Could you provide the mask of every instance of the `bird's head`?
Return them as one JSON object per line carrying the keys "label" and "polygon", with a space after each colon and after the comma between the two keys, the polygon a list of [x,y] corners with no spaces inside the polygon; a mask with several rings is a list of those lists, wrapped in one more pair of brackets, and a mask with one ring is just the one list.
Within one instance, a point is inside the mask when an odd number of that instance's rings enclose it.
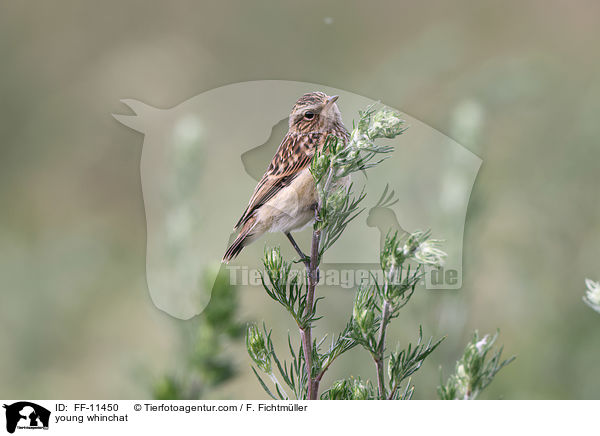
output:
{"label": "bird's head", "polygon": [[290,115],[289,122],[289,127],[290,131],[301,133],[316,132],[324,132],[332,130],[337,125],[342,125],[342,121],[340,112],[335,102],[339,96],[329,96],[321,92],[311,92],[300,97],[294,106]]}

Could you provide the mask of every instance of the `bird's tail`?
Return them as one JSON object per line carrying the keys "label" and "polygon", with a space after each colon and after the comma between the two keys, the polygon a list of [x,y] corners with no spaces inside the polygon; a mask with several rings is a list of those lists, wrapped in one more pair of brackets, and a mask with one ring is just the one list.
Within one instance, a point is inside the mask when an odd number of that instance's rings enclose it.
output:
{"label": "bird's tail", "polygon": [[253,231],[256,224],[256,219],[252,216],[243,226],[240,231],[240,232],[236,238],[226,251],[222,259],[222,263],[227,263],[238,255],[246,245],[250,244],[257,236]]}

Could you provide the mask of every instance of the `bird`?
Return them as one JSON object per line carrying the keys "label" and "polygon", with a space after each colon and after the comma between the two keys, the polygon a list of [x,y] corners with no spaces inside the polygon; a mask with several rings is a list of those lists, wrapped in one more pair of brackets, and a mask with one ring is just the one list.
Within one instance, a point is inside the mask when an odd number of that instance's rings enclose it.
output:
{"label": "bird", "polygon": [[[288,130],[264,174],[256,186],[247,206],[234,228],[239,234],[227,249],[221,262],[227,263],[237,256],[245,246],[253,242],[266,232],[283,232],[301,257],[305,257],[292,237],[291,232],[302,228],[314,220],[316,206],[318,202],[318,194],[310,169],[311,162],[315,154],[323,149],[329,135],[336,137],[345,145],[351,137],[343,123],[340,111],[336,103],[339,96],[330,96],[322,92],[310,92],[301,96],[294,105],[288,120]],[[343,180],[339,184],[346,184],[350,182]]]}

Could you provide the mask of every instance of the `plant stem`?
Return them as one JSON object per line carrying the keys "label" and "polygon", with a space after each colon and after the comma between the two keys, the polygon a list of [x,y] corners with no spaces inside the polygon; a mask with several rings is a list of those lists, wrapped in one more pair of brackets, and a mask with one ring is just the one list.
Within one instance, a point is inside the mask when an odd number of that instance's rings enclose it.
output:
{"label": "plant stem", "polygon": [[[321,230],[314,230],[312,238],[311,251],[309,267],[309,281],[307,293],[307,310],[313,310],[315,291],[318,281],[319,255],[319,249],[321,234]],[[318,220],[318,206],[315,210],[315,220]]]}
{"label": "plant stem", "polygon": [[[305,358],[305,363],[307,374],[307,394],[310,400],[312,399],[314,382],[311,377],[312,371],[312,342],[311,327],[309,326],[305,328],[299,327],[303,351]],[[301,261],[305,264],[308,283],[307,290],[310,285],[310,278],[311,274],[310,265],[310,259],[303,253],[290,233],[284,233],[298,254]],[[313,291],[313,296],[309,303],[308,295],[307,296],[307,306],[305,310],[308,311],[312,309],[314,303],[312,301],[314,298],[314,289]]]}
{"label": "plant stem", "polygon": [[376,365],[378,382],[378,393],[380,399],[385,399],[387,395],[385,387],[384,372],[383,366],[384,360],[385,340],[387,325],[389,321],[390,313],[390,305],[387,299],[383,300],[382,314],[379,332],[379,336],[377,346],[377,354],[373,356]]}
{"label": "plant stem", "polygon": [[[321,236],[321,231],[316,224],[319,220],[319,213],[323,204],[323,198],[321,197],[315,206],[314,211],[315,226],[313,231],[310,256],[310,260],[307,266],[307,282],[308,280],[306,303],[306,313],[313,311],[316,287],[319,280],[318,270],[320,261],[319,256],[319,252]],[[312,373],[312,326],[310,324],[304,328],[300,328],[300,333],[301,337],[307,375],[307,395],[309,400],[316,400],[318,396],[319,385],[324,372],[323,370],[317,377],[313,378]],[[329,191],[329,187],[332,182],[335,170],[330,166],[327,178],[323,188],[323,196],[327,196]]]}
{"label": "plant stem", "polygon": [[[310,262],[308,266],[307,277],[308,281],[306,303],[306,309],[307,313],[313,310],[314,304],[315,292],[318,280],[319,254],[319,250],[321,231],[315,228],[312,238]],[[309,325],[304,328],[300,328],[300,333],[301,337],[307,375],[307,395],[309,400],[316,400],[318,396],[320,377],[313,378],[312,373],[312,326]],[[319,206],[315,207],[315,220],[318,219]]]}

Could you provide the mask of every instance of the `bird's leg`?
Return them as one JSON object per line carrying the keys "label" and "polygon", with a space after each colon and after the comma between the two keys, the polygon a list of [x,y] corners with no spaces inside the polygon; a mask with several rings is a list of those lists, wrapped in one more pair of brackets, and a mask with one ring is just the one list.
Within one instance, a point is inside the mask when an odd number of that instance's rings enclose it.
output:
{"label": "bird's leg", "polygon": [[300,260],[304,263],[306,267],[308,267],[310,263],[310,259],[302,252],[300,248],[297,244],[292,236],[289,232],[285,233],[285,234],[288,239],[300,257]]}

